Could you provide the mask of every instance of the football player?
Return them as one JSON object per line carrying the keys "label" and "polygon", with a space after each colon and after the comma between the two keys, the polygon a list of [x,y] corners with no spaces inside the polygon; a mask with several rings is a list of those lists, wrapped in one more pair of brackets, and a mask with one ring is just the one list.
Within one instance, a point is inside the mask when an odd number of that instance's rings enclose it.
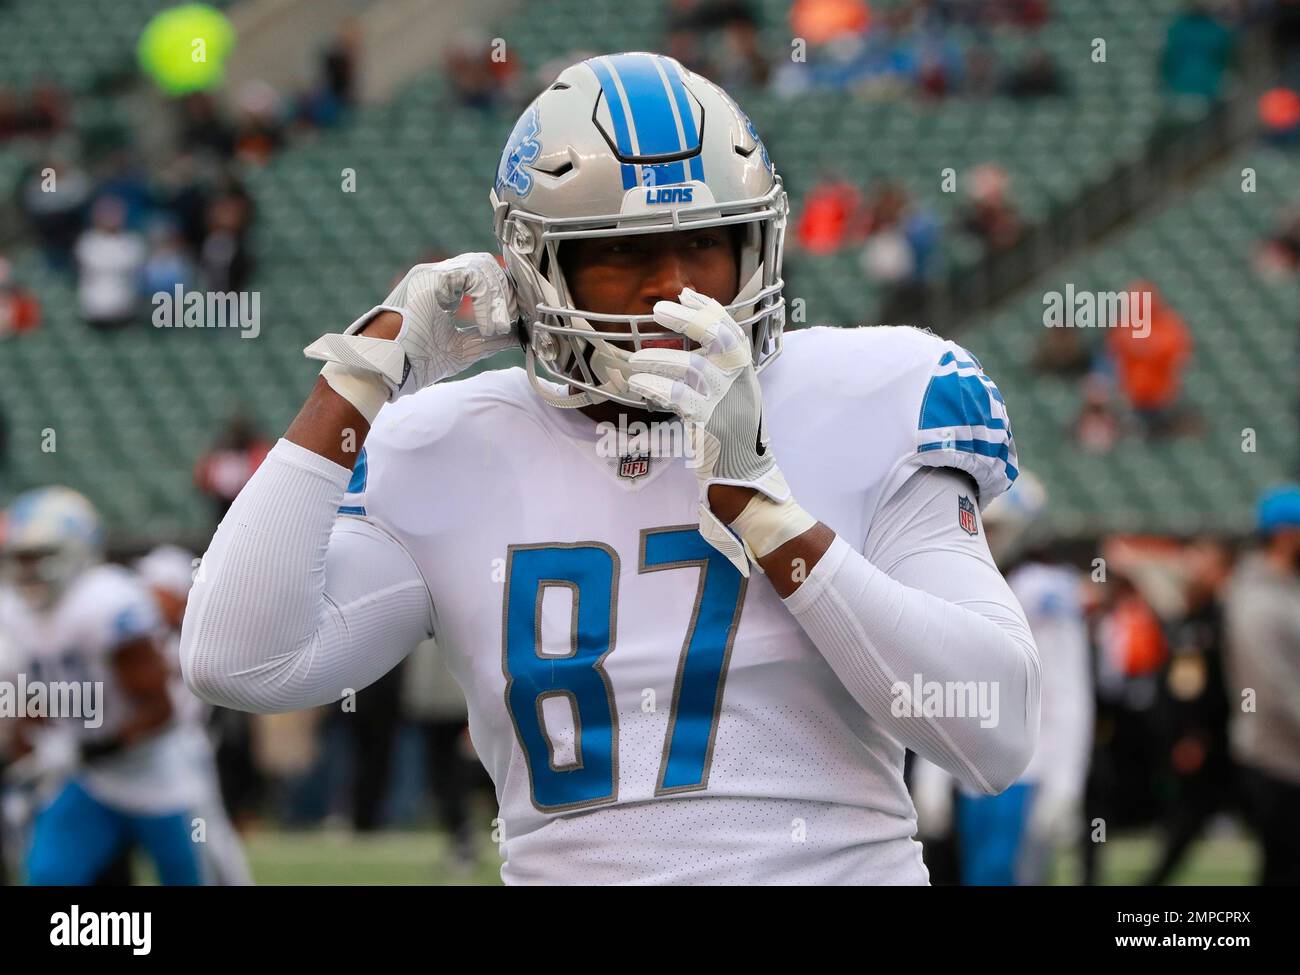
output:
{"label": "football player", "polygon": [[[467,696],[471,737],[497,789],[507,883],[926,883],[902,770],[908,746],[984,793],[1014,782],[1033,752],[1038,720],[1039,660],[1022,612],[995,566],[973,515],[1016,477],[1014,444],[1002,396],[966,350],[917,328],[812,328],[783,336],[782,258],[787,196],[751,121],[721,89],[666,56],[625,52],[570,65],[523,113],[504,147],[490,200],[505,269],[485,253],[414,267],[381,305],[306,350],[327,363],[305,406],[218,527],[185,615],[181,661],[189,685],[214,703],[261,712],[323,705],[375,680],[432,633]],[[521,341],[527,365],[437,384]],[[457,330],[451,314],[468,294],[476,326]],[[960,691],[953,708],[935,707],[931,687]],[[610,451],[610,427],[638,432]]]}
{"label": "football player", "polygon": [[202,878],[190,811],[202,793],[202,779],[194,767],[183,729],[175,722],[168,668],[159,647],[161,622],[149,592],[127,569],[102,563],[100,518],[86,498],[67,488],[49,487],[20,495],[4,513],[0,595],[0,628],[11,642],[17,668],[29,687],[45,687],[51,702],[58,686],[81,685],[81,714],[25,713],[15,721],[17,766],[70,745],[68,767],[52,797],[36,812],[25,862],[26,881],[39,885],[89,884],[123,849],[135,844],[147,851],[163,884],[195,884]]}
{"label": "football player", "polygon": [[133,564],[133,569],[150,590],[165,628],[164,655],[173,679],[170,684],[176,721],[184,727],[193,767],[201,772],[206,784],[203,796],[193,805],[192,813],[204,823],[204,844],[201,849],[205,883],[223,886],[244,886],[253,883],[241,844],[222,800],[213,739],[208,730],[211,707],[193,695],[181,680],[179,666],[180,629],[198,560],[191,552],[174,545],[159,545]]}

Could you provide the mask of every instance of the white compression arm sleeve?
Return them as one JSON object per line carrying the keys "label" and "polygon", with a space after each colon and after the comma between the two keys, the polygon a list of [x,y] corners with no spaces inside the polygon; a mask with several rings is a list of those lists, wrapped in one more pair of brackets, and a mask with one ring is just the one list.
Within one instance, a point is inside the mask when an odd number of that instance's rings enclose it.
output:
{"label": "white compression arm sleeve", "polygon": [[838,536],[800,587],[784,601],[856,701],[890,736],[951,773],[968,788],[996,794],[1013,783],[1027,765],[1035,747],[1039,720],[1040,668],[1038,654],[1024,614],[990,556],[981,530],[971,537],[958,524],[958,497],[974,498],[973,486],[963,473],[945,469],[926,469],[916,473],[877,511],[866,558]]}
{"label": "white compression arm sleeve", "polygon": [[190,595],[181,638],[181,669],[188,687],[209,703],[240,710],[271,713],[311,707],[339,700],[349,690],[360,690],[396,666],[431,630],[432,613],[429,593],[412,558],[394,538],[366,520],[336,516],[351,472],[307,449],[281,439],[241,492],[214,535]]}

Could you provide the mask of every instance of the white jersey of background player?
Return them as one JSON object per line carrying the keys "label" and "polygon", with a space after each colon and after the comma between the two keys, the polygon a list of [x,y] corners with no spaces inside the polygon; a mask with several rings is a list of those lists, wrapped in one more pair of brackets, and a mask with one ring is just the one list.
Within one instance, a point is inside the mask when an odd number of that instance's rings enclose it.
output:
{"label": "white jersey of background player", "polygon": [[172,695],[177,721],[183,728],[190,753],[189,764],[203,776],[205,784],[201,799],[194,805],[194,814],[204,820],[207,835],[204,861],[211,884],[222,886],[245,886],[253,882],[240,841],[223,804],[215,755],[216,745],[206,726],[212,708],[193,694],[181,680],[179,654],[180,628],[198,560],[193,553],[174,545],[160,545],[133,564],[134,571],[151,591],[164,625],[164,651],[166,660],[174,675]]}
{"label": "white jersey of background player", "polygon": [[[624,53],[574,64],[524,112],[505,149],[492,198],[510,281],[488,254],[415,267],[382,306],[307,351],[328,361],[313,397],[218,528],[185,618],[181,661],[190,685],[213,702],[253,710],[285,710],[333,701],[383,674],[429,632],[435,635],[468,699],[471,736],[497,787],[507,882],[666,882],[925,883],[911,804],[901,779],[903,744],[929,755],[980,790],[997,792],[1024,769],[1037,730],[1037,657],[1021,612],[990,559],[973,513],[1015,478],[1015,449],[1001,396],[966,350],[917,329],[811,329],[784,337],[780,267],[786,196],[750,121],[720,89],[665,57]],[[993,689],[994,713],[935,713],[911,698],[916,676],[923,682]],[[529,365],[421,389],[512,343],[519,320]],[[608,426],[624,408],[663,421],[645,442],[609,450]],[[471,295],[478,331],[457,331],[447,310]],[[371,423],[364,453],[347,450]]]}

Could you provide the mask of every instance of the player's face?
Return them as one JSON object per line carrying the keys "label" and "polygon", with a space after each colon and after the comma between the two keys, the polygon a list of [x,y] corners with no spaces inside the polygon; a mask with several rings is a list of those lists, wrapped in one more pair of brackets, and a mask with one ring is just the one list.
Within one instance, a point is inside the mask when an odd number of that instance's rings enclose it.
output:
{"label": "player's face", "polygon": [[[720,227],[676,232],[578,240],[566,245],[561,261],[577,307],[599,313],[637,315],[650,315],[656,302],[663,300],[676,301],[687,286],[726,305],[735,299],[739,286],[735,227]],[[601,331],[630,332],[629,323],[599,323]]]}
{"label": "player's face", "polygon": [[55,600],[58,592],[53,568],[54,556],[52,552],[38,551],[24,551],[8,554],[0,563],[0,580],[13,587],[34,610],[43,611],[51,606]]}

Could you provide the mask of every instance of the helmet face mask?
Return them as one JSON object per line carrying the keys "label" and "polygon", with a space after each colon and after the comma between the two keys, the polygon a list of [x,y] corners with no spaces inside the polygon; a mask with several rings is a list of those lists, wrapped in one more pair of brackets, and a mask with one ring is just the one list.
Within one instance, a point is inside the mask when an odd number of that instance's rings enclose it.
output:
{"label": "helmet face mask", "polygon": [[[571,408],[609,400],[644,409],[649,405],[626,387],[627,359],[651,333],[663,335],[650,314],[608,314],[578,307],[559,260],[559,248],[566,241],[739,226],[739,291],[726,308],[751,337],[755,362],[760,371],[780,353],[785,310],[780,270],[788,205],[784,188],[749,120],[721,89],[667,57],[638,53],[595,58],[570,67],[523,113],[502,155],[492,199],[496,235],[519,301],[529,374],[538,393],[552,405]],[[580,392],[562,395],[537,380],[537,368],[548,378]]]}

